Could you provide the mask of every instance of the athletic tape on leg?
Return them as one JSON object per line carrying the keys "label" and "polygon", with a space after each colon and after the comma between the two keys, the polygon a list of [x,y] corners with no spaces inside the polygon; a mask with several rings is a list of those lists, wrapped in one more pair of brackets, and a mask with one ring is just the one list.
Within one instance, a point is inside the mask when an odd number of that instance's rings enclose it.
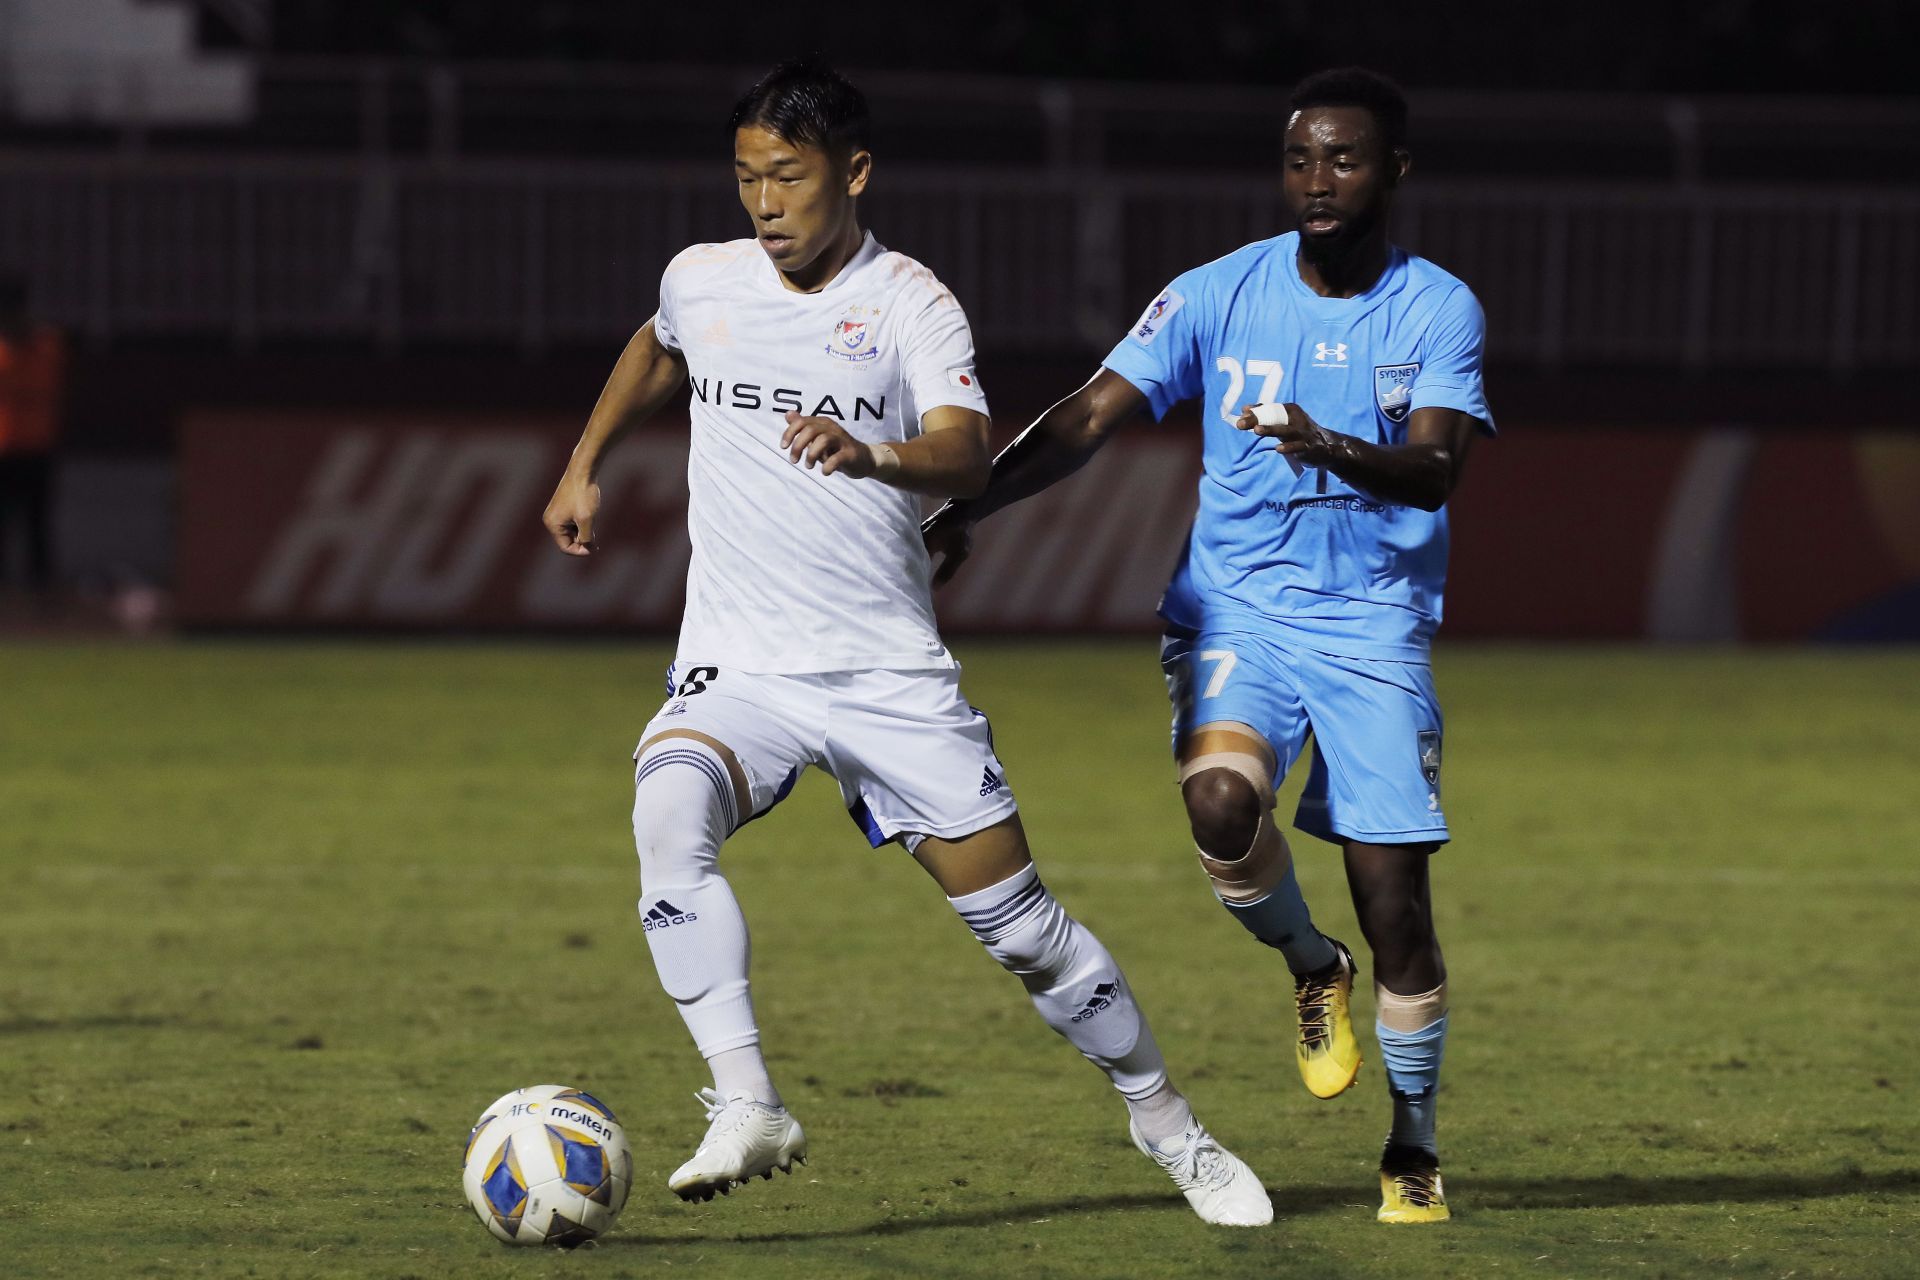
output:
{"label": "athletic tape on leg", "polygon": [[1241,776],[1251,784],[1260,803],[1269,810],[1273,804],[1273,785],[1271,772],[1262,757],[1246,752],[1223,751],[1207,753],[1194,757],[1180,766],[1179,781],[1182,785],[1199,773],[1212,769],[1223,769]]}
{"label": "athletic tape on leg", "polygon": [[1229,905],[1250,905],[1265,899],[1286,879],[1291,868],[1290,852],[1283,836],[1267,812],[1260,816],[1254,838],[1246,854],[1237,859],[1227,860],[1216,858],[1205,850],[1196,848],[1200,862],[1212,881],[1216,896]]}
{"label": "athletic tape on leg", "polygon": [[1447,988],[1445,981],[1430,991],[1413,995],[1400,995],[1392,992],[1376,980],[1374,987],[1378,1022],[1390,1029],[1405,1034],[1413,1034],[1424,1030],[1448,1013]]}

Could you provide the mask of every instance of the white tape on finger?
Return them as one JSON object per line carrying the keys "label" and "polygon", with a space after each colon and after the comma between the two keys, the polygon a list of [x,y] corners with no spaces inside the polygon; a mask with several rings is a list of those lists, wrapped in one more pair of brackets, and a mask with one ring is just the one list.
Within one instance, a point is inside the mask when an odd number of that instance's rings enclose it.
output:
{"label": "white tape on finger", "polygon": [[1289,420],[1284,404],[1263,404],[1254,405],[1253,412],[1256,423],[1261,426],[1272,427],[1285,427]]}

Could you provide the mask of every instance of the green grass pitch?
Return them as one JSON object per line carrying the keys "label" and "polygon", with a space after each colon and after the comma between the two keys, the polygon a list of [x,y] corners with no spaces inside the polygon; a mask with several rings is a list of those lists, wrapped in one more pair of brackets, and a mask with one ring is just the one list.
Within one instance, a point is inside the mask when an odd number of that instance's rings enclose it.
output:
{"label": "green grass pitch", "polygon": [[[1284,970],[1221,913],[1194,864],[1170,776],[1153,643],[1145,640],[1107,645],[961,645],[970,697],[989,710],[1047,882],[1120,956],[1199,1114],[1268,1180],[1279,1221],[1253,1233],[1205,1228],[1126,1139],[1124,1109],[1101,1077],[1047,1029],[903,853],[868,850],[818,774],[725,856],[754,930],[756,991],[773,1068],[812,1141],[810,1166],[704,1206],[680,1205],[663,1185],[701,1130],[699,1064],[653,976],[635,914],[628,750],[658,700],[665,650],[657,645],[186,644],[0,647],[0,1267],[27,1276],[623,1277],[1912,1276],[1920,1217],[1920,947],[1920,654],[1444,648],[1436,664],[1449,717],[1445,785],[1456,838],[1435,869],[1455,1003],[1440,1122],[1454,1222],[1434,1229],[1376,1226],[1374,1164],[1386,1114],[1375,1046],[1356,1091],[1320,1104],[1297,1083]],[[553,1081],[588,1087],[620,1111],[636,1151],[636,1189],[613,1235],[573,1254],[499,1247],[472,1218],[458,1189],[460,1147],[479,1108],[511,1086]],[[1297,837],[1302,881],[1326,928],[1359,943],[1332,849]]]}

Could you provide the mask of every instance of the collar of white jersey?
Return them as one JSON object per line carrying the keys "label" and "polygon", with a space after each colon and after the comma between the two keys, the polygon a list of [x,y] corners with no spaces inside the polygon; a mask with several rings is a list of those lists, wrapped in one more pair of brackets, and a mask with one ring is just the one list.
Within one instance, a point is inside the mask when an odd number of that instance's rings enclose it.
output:
{"label": "collar of white jersey", "polygon": [[763,252],[759,255],[765,268],[762,280],[766,286],[786,296],[803,298],[828,294],[842,287],[862,269],[887,251],[876,241],[871,230],[863,232],[861,247],[820,290],[808,292],[787,289],[780,279],[779,269]]}

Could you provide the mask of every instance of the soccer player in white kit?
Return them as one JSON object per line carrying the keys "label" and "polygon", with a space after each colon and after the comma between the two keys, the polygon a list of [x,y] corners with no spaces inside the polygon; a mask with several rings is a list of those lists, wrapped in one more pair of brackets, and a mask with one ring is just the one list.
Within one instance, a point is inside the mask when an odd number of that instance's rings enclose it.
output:
{"label": "soccer player in white kit", "polygon": [[1126,1101],[1134,1143],[1167,1171],[1206,1222],[1250,1226],[1271,1222],[1272,1206],[1257,1176],[1210,1135],[1169,1081],[1164,1060],[1117,964],[1098,940],[1059,906],[1038,877],[985,717],[968,704],[934,621],[917,497],[977,494],[989,477],[988,420],[965,314],[928,269],[861,232],[855,203],[870,179],[866,102],[855,87],[816,61],[778,67],[741,99],[730,120],[740,195],[755,237],[685,249],[664,272],[657,311],[621,355],[544,516],[548,530],[567,554],[593,553],[598,469],[615,440],[692,380],[688,521],[692,551],[685,612],[666,702],[646,728],[636,753],[634,824],[642,881],[640,912],[657,972],[712,1071],[713,1088],[699,1090],[711,1124],[695,1153],[668,1180],[682,1199],[705,1199],[806,1156],[806,1140],[767,1073],[750,995],[748,928],[716,856],[731,831],[773,808],[810,764],[836,778],[849,812],[875,847],[896,840],[910,850],[992,956],[1021,980],[1042,1017],[1107,1074]]}

